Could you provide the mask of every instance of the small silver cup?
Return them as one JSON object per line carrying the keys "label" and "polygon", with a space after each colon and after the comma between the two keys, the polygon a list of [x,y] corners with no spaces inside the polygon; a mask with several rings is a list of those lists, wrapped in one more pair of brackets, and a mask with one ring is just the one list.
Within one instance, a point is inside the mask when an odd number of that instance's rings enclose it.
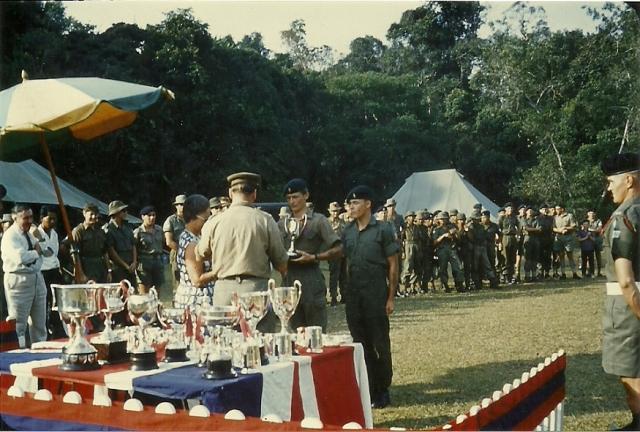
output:
{"label": "small silver cup", "polygon": [[319,353],[323,351],[322,349],[323,345],[322,338],[322,326],[306,326],[305,329],[305,337],[307,344],[307,346],[311,352]]}

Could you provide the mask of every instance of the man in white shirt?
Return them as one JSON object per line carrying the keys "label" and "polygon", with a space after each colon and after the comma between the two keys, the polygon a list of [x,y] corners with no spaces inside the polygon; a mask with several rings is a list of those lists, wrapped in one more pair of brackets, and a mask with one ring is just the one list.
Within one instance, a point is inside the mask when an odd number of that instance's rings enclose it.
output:
{"label": "man in white shirt", "polygon": [[22,205],[17,205],[12,212],[15,223],[4,233],[0,246],[0,252],[2,256],[4,276],[4,285],[9,317],[16,319],[16,331],[20,348],[27,347],[26,338],[26,332],[29,318],[31,318],[29,329],[30,341],[33,343],[46,340],[46,289],[43,277],[40,271],[42,264],[42,250],[38,241],[29,231],[33,222],[32,209]]}
{"label": "man in white shirt", "polygon": [[51,310],[53,303],[53,293],[51,288],[51,284],[64,284],[58,257],[59,249],[59,239],[55,228],[57,216],[53,208],[45,205],[40,208],[40,225],[36,228],[32,229],[32,232],[39,241],[40,247],[44,254],[43,257],[41,271],[45,282],[46,290],[46,300],[47,331],[50,339],[62,338],[67,336],[62,322],[58,313]]}

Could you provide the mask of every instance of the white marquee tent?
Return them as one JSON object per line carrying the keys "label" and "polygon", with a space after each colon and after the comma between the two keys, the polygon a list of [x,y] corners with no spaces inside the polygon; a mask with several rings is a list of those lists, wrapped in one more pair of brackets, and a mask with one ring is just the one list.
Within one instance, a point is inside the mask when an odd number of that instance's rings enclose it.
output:
{"label": "white marquee tent", "polygon": [[497,218],[499,207],[467,181],[462,174],[453,169],[446,169],[414,173],[406,179],[404,184],[393,196],[397,203],[396,208],[398,213],[403,214],[408,211],[416,211],[426,208],[431,212],[438,210],[448,211],[452,209],[465,213],[468,217],[476,203],[482,204],[483,208],[490,211],[493,219]]}
{"label": "white marquee tent", "polygon": [[[58,204],[49,171],[32,160],[26,160],[18,163],[0,161],[0,183],[6,187],[7,194],[4,200],[20,203],[33,203],[54,205],[57,209]],[[58,177],[61,192],[65,205],[81,209],[87,203],[95,203],[102,214],[108,214],[108,205],[80,190]],[[127,217],[128,222],[139,223],[140,219],[131,215]]]}

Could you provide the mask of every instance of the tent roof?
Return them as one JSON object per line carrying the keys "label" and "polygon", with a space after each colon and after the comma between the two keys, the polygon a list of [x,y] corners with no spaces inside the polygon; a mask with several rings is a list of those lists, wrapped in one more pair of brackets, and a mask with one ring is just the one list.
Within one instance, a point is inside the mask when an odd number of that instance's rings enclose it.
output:
{"label": "tent roof", "polygon": [[[0,161],[0,183],[6,187],[7,194],[4,200],[25,203],[33,203],[57,205],[58,203],[54,190],[49,171],[32,160],[26,160],[18,163]],[[58,177],[60,189],[65,205],[80,209],[84,207],[86,203],[95,203],[102,214],[108,214],[108,205],[77,188]],[[126,221],[138,224],[141,220],[129,214]]]}
{"label": "tent roof", "polygon": [[453,169],[431,171],[414,173],[406,179],[404,184],[393,196],[397,203],[396,208],[398,213],[403,214],[408,211],[416,211],[426,208],[431,212],[438,210],[448,211],[455,208],[469,216],[475,203],[481,203],[484,209],[489,210],[493,218],[497,217],[499,207],[467,181],[462,174]]}

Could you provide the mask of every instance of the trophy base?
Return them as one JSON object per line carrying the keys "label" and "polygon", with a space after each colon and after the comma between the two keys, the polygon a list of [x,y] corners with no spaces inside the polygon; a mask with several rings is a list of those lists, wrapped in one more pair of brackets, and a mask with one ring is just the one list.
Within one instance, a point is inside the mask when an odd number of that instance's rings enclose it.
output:
{"label": "trophy base", "polygon": [[106,364],[113,364],[125,362],[129,360],[129,356],[127,352],[127,342],[123,340],[122,341],[100,342],[90,342],[97,350],[98,360],[102,360]]}
{"label": "trophy base", "polygon": [[293,260],[297,259],[301,257],[301,254],[293,252],[289,252],[287,253],[289,260]]}
{"label": "trophy base", "polygon": [[219,360],[208,361],[207,364],[208,369],[203,375],[203,377],[210,380],[234,378],[238,376],[232,369],[232,364],[231,359],[223,359]]}
{"label": "trophy base", "polygon": [[170,349],[170,348],[165,349],[165,356],[162,362],[184,362],[189,360],[187,354],[187,347],[183,348],[174,348]]}
{"label": "trophy base", "polygon": [[129,369],[133,371],[143,371],[157,369],[158,367],[155,350],[150,352],[142,352],[138,353],[134,352],[130,353],[130,357],[131,363]]}
{"label": "trophy base", "polygon": [[99,369],[102,366],[98,363],[97,352],[75,353],[68,353],[65,347],[62,351],[62,363],[58,368],[65,371],[86,371]]}

